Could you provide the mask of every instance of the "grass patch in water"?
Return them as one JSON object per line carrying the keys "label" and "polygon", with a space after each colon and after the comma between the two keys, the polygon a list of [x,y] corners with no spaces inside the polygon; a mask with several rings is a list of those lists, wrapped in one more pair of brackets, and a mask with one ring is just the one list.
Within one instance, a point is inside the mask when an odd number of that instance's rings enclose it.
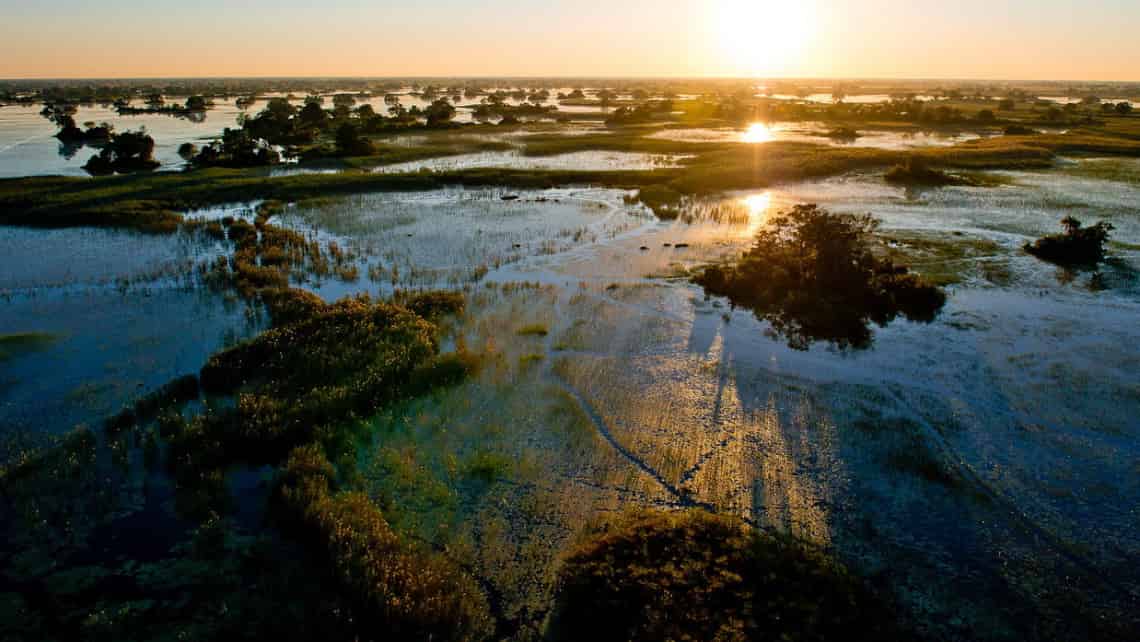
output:
{"label": "grass patch in water", "polygon": [[756,532],[731,519],[698,512],[676,513],[647,512],[631,516],[600,532],[568,556],[559,574],[559,594],[548,632],[553,640],[763,640],[816,641],[846,639],[871,640],[905,640],[913,637],[900,630],[887,605],[839,563],[807,544],[785,536]]}
{"label": "grass patch in water", "polygon": [[0,363],[27,354],[48,349],[60,340],[60,335],[43,332],[24,332],[18,333],[0,334]]}
{"label": "grass patch in water", "polygon": [[1004,256],[1008,254],[1001,245],[991,240],[979,237],[968,237],[947,232],[932,233],[893,231],[877,234],[874,250],[876,255],[893,263],[907,265],[928,282],[942,286],[962,282],[979,267],[978,258]]}
{"label": "grass patch in water", "polygon": [[516,334],[520,336],[529,336],[544,337],[548,335],[549,331],[548,327],[544,324],[540,323],[535,323],[522,326],[517,330]]}

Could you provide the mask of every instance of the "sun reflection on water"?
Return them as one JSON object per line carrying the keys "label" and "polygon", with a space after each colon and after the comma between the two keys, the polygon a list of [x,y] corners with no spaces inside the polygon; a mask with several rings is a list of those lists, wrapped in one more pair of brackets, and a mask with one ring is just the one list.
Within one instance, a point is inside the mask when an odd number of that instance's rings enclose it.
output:
{"label": "sun reflection on water", "polygon": [[772,196],[771,191],[748,195],[740,200],[748,214],[748,225],[746,234],[750,237],[754,236],[767,222],[770,209],[772,205]]}
{"label": "sun reflection on water", "polygon": [[750,124],[742,136],[742,141],[746,143],[763,143],[772,141],[774,137],[770,128],[767,124],[758,122]]}

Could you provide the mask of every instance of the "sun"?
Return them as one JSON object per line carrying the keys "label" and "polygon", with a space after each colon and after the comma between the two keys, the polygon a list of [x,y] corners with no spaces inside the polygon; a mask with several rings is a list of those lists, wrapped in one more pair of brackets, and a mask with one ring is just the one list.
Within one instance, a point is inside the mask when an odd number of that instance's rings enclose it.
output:
{"label": "sun", "polygon": [[715,15],[715,37],[729,65],[735,72],[757,76],[776,75],[785,71],[804,47],[813,30],[814,12],[809,2],[758,0],[718,0]]}

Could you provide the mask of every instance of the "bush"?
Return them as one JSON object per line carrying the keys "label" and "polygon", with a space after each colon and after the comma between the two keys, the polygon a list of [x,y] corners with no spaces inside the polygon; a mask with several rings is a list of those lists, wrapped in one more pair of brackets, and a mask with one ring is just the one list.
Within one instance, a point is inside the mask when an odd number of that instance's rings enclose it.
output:
{"label": "bush", "polygon": [[695,512],[679,514],[647,513],[634,516],[570,554],[559,573],[557,602],[548,632],[554,640],[590,640],[594,642],[638,640],[782,640],[786,641],[905,640],[888,609],[859,581],[836,562],[797,540],[754,532],[734,520]]}
{"label": "bush", "polygon": [[942,186],[964,184],[969,182],[941,171],[929,168],[923,160],[913,156],[904,165],[897,165],[886,173],[885,178],[887,182],[908,185],[933,186]]}
{"label": "bush", "polygon": [[1055,263],[1069,265],[1093,265],[1104,260],[1105,255],[1104,247],[1113,228],[1110,223],[1100,222],[1090,227],[1083,227],[1080,221],[1070,216],[1060,221],[1065,230],[1063,234],[1050,235],[1039,239],[1031,244],[1027,243],[1024,247],[1025,251],[1043,260]]}
{"label": "bush", "polygon": [[773,334],[785,336],[792,347],[805,350],[814,340],[826,340],[842,347],[864,348],[871,344],[870,322],[883,326],[902,314],[915,321],[931,321],[946,302],[944,292],[908,272],[907,268],[874,257],[869,240],[879,224],[871,215],[833,214],[814,205],[797,205],[792,211],[776,215],[757,236],[756,243],[735,265],[709,267],[694,279],[709,293],[728,297],[733,304],[751,308],[757,317],[771,324]]}
{"label": "bush", "polygon": [[1039,131],[1017,124],[1007,126],[1004,130],[1004,135],[1009,136],[1014,136],[1037,135]]}
{"label": "bush", "polygon": [[337,129],[335,140],[336,146],[336,153],[341,156],[368,156],[375,153],[375,149],[371,142],[361,136],[359,128],[355,125],[351,123],[346,123]]}

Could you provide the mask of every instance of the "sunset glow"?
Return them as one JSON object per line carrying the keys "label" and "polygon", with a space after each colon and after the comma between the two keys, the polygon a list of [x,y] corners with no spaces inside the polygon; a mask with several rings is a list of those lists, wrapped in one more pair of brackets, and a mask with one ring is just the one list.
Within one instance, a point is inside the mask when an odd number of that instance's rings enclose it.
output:
{"label": "sunset glow", "polygon": [[718,43],[729,64],[743,75],[765,76],[783,74],[810,41],[815,25],[812,5],[808,3],[791,3],[768,0],[719,0],[716,13]]}

